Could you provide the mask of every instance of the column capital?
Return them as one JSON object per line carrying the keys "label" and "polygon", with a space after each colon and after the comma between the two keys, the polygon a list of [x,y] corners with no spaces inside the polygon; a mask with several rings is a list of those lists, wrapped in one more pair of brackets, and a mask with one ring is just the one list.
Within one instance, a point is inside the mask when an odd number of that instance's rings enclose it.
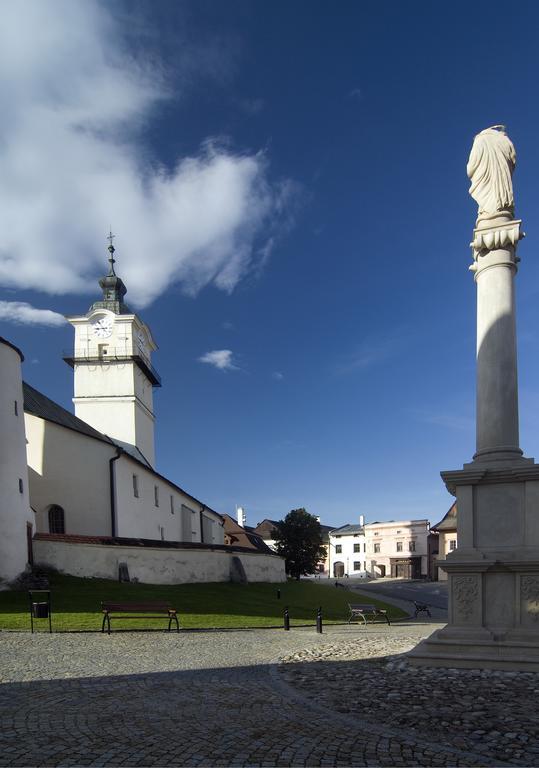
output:
{"label": "column capital", "polygon": [[519,260],[515,253],[517,244],[525,235],[521,228],[522,220],[509,219],[502,215],[478,219],[476,227],[473,232],[473,239],[470,245],[472,249],[474,262],[468,268],[475,273],[488,266],[503,265],[515,267]]}

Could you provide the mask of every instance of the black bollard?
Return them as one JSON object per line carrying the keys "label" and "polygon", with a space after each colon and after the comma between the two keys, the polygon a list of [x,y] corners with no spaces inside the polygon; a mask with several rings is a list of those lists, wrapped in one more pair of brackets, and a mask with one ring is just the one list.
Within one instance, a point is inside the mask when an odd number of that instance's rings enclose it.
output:
{"label": "black bollard", "polygon": [[277,591],[277,599],[280,599],[281,597],[281,593],[279,588]]}
{"label": "black bollard", "polygon": [[286,607],[284,611],[284,630],[289,632],[290,628],[290,623],[288,607]]}
{"label": "black bollard", "polygon": [[317,612],[316,623],[316,629],[317,633],[322,633],[323,631],[322,616],[322,611],[321,607],[319,607]]}

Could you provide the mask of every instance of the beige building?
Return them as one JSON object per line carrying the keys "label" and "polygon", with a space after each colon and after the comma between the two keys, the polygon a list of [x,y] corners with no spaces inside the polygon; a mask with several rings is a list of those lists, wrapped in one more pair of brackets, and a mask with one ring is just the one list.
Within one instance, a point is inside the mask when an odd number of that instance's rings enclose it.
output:
{"label": "beige building", "polygon": [[372,577],[388,577],[410,579],[416,579],[428,576],[428,545],[429,521],[425,519],[417,520],[376,522],[365,525],[365,536],[367,569]]}
{"label": "beige building", "polygon": [[438,555],[435,562],[435,568],[436,572],[434,576],[438,580],[443,581],[447,581],[447,574],[443,569],[443,564],[448,554],[457,549],[457,504],[455,501],[446,514],[439,523],[432,527],[432,531],[438,533]]}

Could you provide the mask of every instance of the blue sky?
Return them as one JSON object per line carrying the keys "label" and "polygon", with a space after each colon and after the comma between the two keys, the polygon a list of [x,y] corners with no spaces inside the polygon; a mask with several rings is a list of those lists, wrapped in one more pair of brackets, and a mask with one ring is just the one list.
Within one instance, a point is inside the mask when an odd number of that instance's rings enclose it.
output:
{"label": "blue sky", "polygon": [[526,456],[539,456],[539,417],[537,203],[539,199],[537,3],[477,3],[395,2],[167,2],[154,3],[3,3],[0,62],[7,75],[0,89],[0,196],[0,333],[25,351],[25,380],[65,406],[71,408],[72,374],[60,357],[72,343],[72,327],[12,302],[67,315],[86,311],[99,292],[97,279],[105,270],[108,225],[116,233],[117,269],[128,287],[127,299],[150,326],[160,348],[153,360],[164,381],[156,396],[158,469],[223,513],[244,504],[250,525],[303,505],[327,524],[422,517],[438,522],[452,502],[438,472],[458,468],[474,455],[475,299],[469,244],[477,207],[467,194],[466,162],[475,132],[503,122],[517,149],[516,210],[529,237],[520,245],[521,266],[517,280],[521,440]]}

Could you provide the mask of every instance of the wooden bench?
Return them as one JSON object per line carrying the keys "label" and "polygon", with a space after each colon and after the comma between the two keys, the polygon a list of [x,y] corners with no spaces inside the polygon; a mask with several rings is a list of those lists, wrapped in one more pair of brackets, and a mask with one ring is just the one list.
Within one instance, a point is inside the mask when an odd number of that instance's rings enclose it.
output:
{"label": "wooden bench", "polygon": [[103,633],[107,622],[108,634],[111,634],[110,621],[112,617],[126,619],[143,619],[168,618],[168,631],[170,631],[172,622],[175,622],[177,631],[179,632],[179,624],[176,609],[172,608],[169,604],[162,602],[134,603],[125,603],[101,602],[103,616],[102,629]]}
{"label": "wooden bench", "polygon": [[366,626],[369,617],[373,624],[377,617],[382,617],[390,626],[390,622],[385,609],[379,609],[371,604],[354,604],[348,603],[350,613],[348,623],[350,624],[353,618],[361,618]]}
{"label": "wooden bench", "polygon": [[415,613],[414,618],[418,618],[417,617],[420,612],[426,612],[430,619],[431,615],[428,604],[416,601],[412,601],[414,602],[415,609]]}

